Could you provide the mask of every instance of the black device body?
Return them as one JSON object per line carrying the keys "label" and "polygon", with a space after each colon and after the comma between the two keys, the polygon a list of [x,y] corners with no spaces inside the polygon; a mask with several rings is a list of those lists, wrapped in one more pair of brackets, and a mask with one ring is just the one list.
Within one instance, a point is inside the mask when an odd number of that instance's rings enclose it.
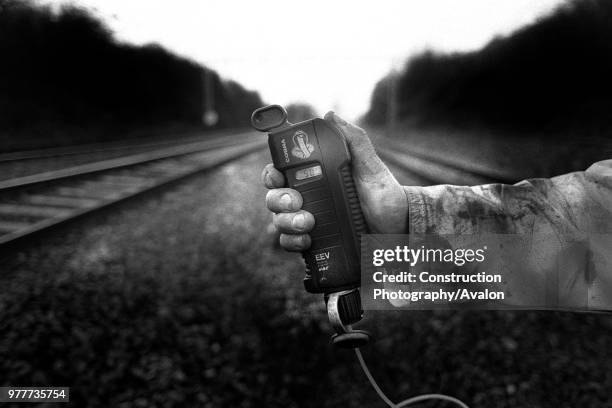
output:
{"label": "black device body", "polygon": [[310,293],[328,293],[357,288],[360,284],[360,235],[366,232],[366,226],[351,171],[351,157],[344,137],[336,127],[322,119],[317,118],[273,129],[269,133],[269,146],[274,166],[285,175],[289,187],[300,192],[303,198],[303,209],[313,214],[315,221],[314,229],[310,232],[311,248],[303,253],[306,266],[305,288]]}
{"label": "black device body", "polygon": [[268,132],[268,142],[274,166],[285,175],[287,187],[297,190],[302,195],[303,201],[302,209],[311,213],[315,220],[314,228],[310,231],[311,247],[302,253],[306,265],[305,288],[308,292],[325,294],[330,321],[337,333],[334,337],[334,344],[343,347],[355,347],[367,343],[370,338],[368,332],[352,330],[349,325],[360,320],[363,314],[358,288],[360,284],[360,236],[368,231],[361,208],[351,169],[351,157],[345,138],[339,129],[327,121],[317,118],[294,124],[288,123],[286,110],[278,105],[271,105],[256,110],[251,117],[252,125],[258,130]]}

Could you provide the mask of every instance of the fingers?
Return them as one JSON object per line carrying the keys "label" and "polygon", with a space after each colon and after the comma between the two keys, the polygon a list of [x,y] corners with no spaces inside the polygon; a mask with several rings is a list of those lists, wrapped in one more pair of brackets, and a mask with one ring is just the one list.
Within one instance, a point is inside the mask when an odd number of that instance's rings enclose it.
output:
{"label": "fingers", "polygon": [[295,190],[287,188],[274,188],[276,189],[269,190],[266,196],[266,204],[269,210],[275,213],[289,213],[294,212],[300,209],[303,203],[303,200],[301,194]]}
{"label": "fingers", "polygon": [[303,210],[292,213],[282,213],[274,214],[273,219],[274,226],[282,233],[289,234],[303,234],[309,232],[313,228],[315,223],[314,216],[310,213]]}
{"label": "fingers", "polygon": [[303,202],[302,196],[296,190],[285,188],[285,179],[282,173],[275,169],[271,163],[264,167],[261,178],[264,185],[271,190],[266,194],[266,204],[269,210],[275,213],[273,216],[273,223],[275,228],[281,232],[280,239],[280,244],[285,250],[298,252],[306,250],[310,247],[311,243],[310,237],[307,233],[314,227],[314,217],[311,213],[301,210]]}
{"label": "fingers", "polygon": [[295,251],[293,252],[303,251],[309,248],[311,244],[310,236],[306,234],[296,235],[284,234],[280,234],[280,245],[285,249],[289,251]]}
{"label": "fingers", "polygon": [[272,163],[268,163],[264,168],[262,172],[261,179],[264,185],[269,189],[280,188],[285,186],[285,179],[282,173],[275,168]]}
{"label": "fingers", "polygon": [[390,174],[386,166],[378,156],[367,134],[363,129],[344,120],[332,111],[325,114],[325,119],[333,124],[340,129],[345,136],[352,156],[353,170],[355,176],[367,182],[386,177]]}
{"label": "fingers", "polygon": [[[303,251],[309,248],[311,244],[311,237],[307,234],[314,226],[315,222],[314,217],[311,213],[301,210],[289,213],[285,212],[277,213],[273,215],[273,225],[281,234],[279,240],[280,246],[289,251],[296,252]],[[277,190],[271,190],[271,193]]]}

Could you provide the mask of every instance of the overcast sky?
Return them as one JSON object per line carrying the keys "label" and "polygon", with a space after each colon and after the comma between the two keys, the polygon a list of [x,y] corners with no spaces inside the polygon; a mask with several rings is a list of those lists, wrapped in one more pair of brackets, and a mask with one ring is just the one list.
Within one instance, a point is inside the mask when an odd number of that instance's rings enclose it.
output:
{"label": "overcast sky", "polygon": [[70,3],[90,8],[110,26],[120,40],[138,44],[156,42],[177,53],[203,63],[217,70],[224,77],[236,80],[248,88],[258,90],[266,102],[285,104],[294,101],[303,101],[313,104],[321,114],[332,108],[352,119],[365,112],[375,83],[393,67],[399,67],[408,56],[428,48],[443,51],[461,51],[477,49],[497,35],[506,34],[548,12],[564,1],[560,0],[345,0],[312,0],[308,1],[272,0],[175,0],[171,1],[143,0],[38,0],[43,3]]}

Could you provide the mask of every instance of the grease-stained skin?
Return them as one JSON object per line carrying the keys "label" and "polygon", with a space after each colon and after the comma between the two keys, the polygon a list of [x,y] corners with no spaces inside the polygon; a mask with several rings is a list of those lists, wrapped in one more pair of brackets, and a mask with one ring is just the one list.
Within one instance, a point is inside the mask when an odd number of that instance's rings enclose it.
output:
{"label": "grease-stained skin", "polygon": [[525,255],[526,259],[520,260],[530,281],[521,283],[526,286],[515,290],[526,294],[523,299],[519,294],[512,299],[519,304],[532,302],[528,294],[530,286],[535,288],[547,286],[549,291],[555,292],[555,298],[544,305],[530,305],[556,309],[612,310],[612,159],[594,163],[585,171],[566,174],[549,179],[530,179],[511,185],[494,184],[475,186],[461,186],[441,185],[425,187],[404,186],[408,199],[410,233],[422,234],[519,234],[526,240],[533,240],[534,250]]}

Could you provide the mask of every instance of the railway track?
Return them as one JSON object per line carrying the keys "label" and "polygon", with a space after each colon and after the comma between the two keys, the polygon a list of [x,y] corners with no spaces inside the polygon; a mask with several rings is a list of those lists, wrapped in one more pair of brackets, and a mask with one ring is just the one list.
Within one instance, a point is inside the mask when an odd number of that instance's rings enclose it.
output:
{"label": "railway track", "polygon": [[[131,151],[134,153],[165,148],[190,143],[202,142],[202,133],[194,131],[173,132],[171,135],[165,134],[163,138],[158,135],[150,140],[142,140],[142,138],[132,138],[107,142],[100,142],[69,146],[54,147],[21,151],[0,153],[0,163],[5,163],[22,161],[26,160],[55,159],[68,156],[93,155],[118,152],[122,155]],[[207,133],[207,139],[230,136],[237,133],[241,134],[246,133],[251,129],[245,129],[239,130],[235,129],[233,130],[220,130]]]}
{"label": "railway track", "polygon": [[162,187],[195,174],[218,166],[264,148],[266,144],[265,138],[254,132],[244,132],[211,140],[186,143],[122,157],[21,177],[0,181],[0,248],[5,248],[35,234],[52,228],[82,216],[102,209],[152,190]]}
{"label": "railway track", "polygon": [[476,162],[472,162],[450,156],[443,156],[434,152],[416,151],[407,147],[403,144],[394,140],[385,140],[384,145],[375,147],[382,160],[408,173],[413,174],[428,184],[440,184],[473,185],[492,183],[503,183],[512,184],[517,182],[522,178],[506,170],[493,167]]}
{"label": "railway track", "polygon": [[[238,133],[204,141],[189,141],[131,155],[0,181],[0,248],[4,248],[39,232],[47,230],[72,220],[209,169],[264,148],[266,144],[265,138],[253,132]],[[429,152],[414,152],[398,142],[390,140],[376,149],[383,160],[401,171],[414,175],[427,184],[451,184],[470,185],[497,182],[512,183],[518,180],[512,174],[477,163],[461,161],[456,158],[437,156]]]}

